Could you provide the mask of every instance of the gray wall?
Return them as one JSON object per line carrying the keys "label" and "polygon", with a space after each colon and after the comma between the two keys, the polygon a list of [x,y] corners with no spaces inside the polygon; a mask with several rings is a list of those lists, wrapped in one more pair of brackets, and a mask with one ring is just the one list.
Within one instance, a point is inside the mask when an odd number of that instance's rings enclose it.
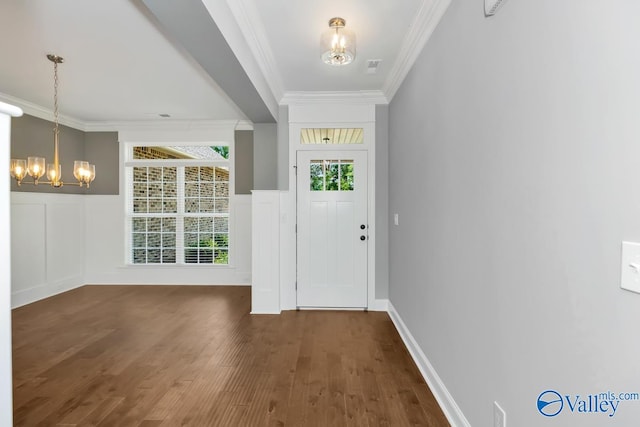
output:
{"label": "gray wall", "polygon": [[235,194],[250,194],[253,187],[254,166],[253,147],[253,131],[235,131]]}
{"label": "gray wall", "polygon": [[640,295],[620,290],[620,249],[622,240],[640,241],[640,125],[640,57],[638,53],[640,1],[565,0],[507,1],[496,17],[484,18],[481,2],[455,0],[390,105],[390,214],[399,213],[400,226],[390,226],[390,299],[472,426],[492,426],[492,403],[496,399],[506,411],[509,426],[633,426],[640,420],[640,402],[621,402],[614,418],[601,414],[571,414],[567,406],[558,417],[546,419],[536,411],[536,399],[543,390],[554,389],[566,395],[640,391],[640,342],[633,326],[640,324]]}
{"label": "gray wall", "polygon": [[[68,185],[56,190],[45,184],[35,186],[24,183],[19,188],[13,179],[11,186],[12,191],[110,195],[119,194],[119,149],[117,132],[85,132],[65,126],[60,126],[60,156],[62,167],[63,180],[68,183],[75,182],[73,175],[73,160],[86,160],[96,165],[96,178],[89,189]],[[26,115],[12,119],[11,158],[26,158],[31,155],[45,157],[48,163],[53,161],[53,123],[33,116]],[[254,131],[235,131],[235,154],[236,179],[235,188],[236,194],[249,194],[254,184]],[[259,170],[262,175],[271,174],[270,182],[275,185],[277,169],[273,164],[273,169],[269,171]],[[274,141],[272,157],[276,158],[276,149]],[[263,126],[276,127],[272,123]],[[29,177],[23,181],[32,181]]]}
{"label": "gray wall", "polygon": [[388,105],[377,105],[375,112],[376,125],[375,130],[376,157],[375,168],[376,202],[376,253],[375,282],[376,286],[375,295],[376,299],[388,299],[389,277],[389,200],[389,131],[388,127],[389,109]]}
{"label": "gray wall", "polygon": [[[87,194],[118,194],[118,153],[117,134],[113,132],[87,133],[65,126],[60,126],[59,140],[60,158],[62,169],[62,179],[68,183],[77,182],[73,176],[73,160],[86,160],[96,165],[96,179],[89,189],[68,185],[56,190],[46,184],[36,186],[23,183],[19,188],[12,179],[11,191]],[[21,158],[25,159],[29,156],[36,156],[45,157],[47,163],[53,163],[53,123],[33,116],[26,115],[12,119],[11,152],[11,158]],[[24,181],[32,182],[32,178],[28,177]]]}
{"label": "gray wall", "polygon": [[257,190],[278,190],[278,166],[277,125],[275,124],[254,124],[254,152],[253,150],[254,163],[253,188]]}
{"label": "gray wall", "polygon": [[88,194],[109,194],[114,195],[119,193],[119,145],[117,132],[87,132],[85,135],[85,144],[84,149],[86,159],[96,163],[96,178],[91,186]]}

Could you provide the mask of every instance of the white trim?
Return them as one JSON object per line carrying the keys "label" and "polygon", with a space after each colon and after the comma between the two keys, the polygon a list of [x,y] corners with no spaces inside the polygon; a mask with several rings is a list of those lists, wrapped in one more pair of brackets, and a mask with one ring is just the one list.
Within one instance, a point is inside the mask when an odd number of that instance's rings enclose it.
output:
{"label": "white trim", "polygon": [[11,304],[13,309],[47,298],[84,286],[84,278],[82,275],[78,275],[60,280],[55,282],[47,283],[34,287],[13,293]]}
{"label": "white trim", "polygon": [[9,115],[7,116],[17,117],[22,116],[23,112],[20,108],[13,105],[2,102],[0,102],[0,114]]}
{"label": "white trim", "polygon": [[281,315],[281,311],[255,311],[251,310],[250,313],[252,315]]}
{"label": "white trim", "polygon": [[[12,342],[11,338],[12,332],[11,324],[12,320],[11,311],[11,259],[12,255],[11,246],[11,226],[10,177],[5,169],[0,177],[0,227],[0,235],[4,237],[0,241],[0,425],[11,426],[13,421],[13,413],[12,396],[13,392],[12,381]],[[19,108],[4,103],[0,105],[0,164],[8,166],[10,157],[11,115],[19,116],[21,112]]]}
{"label": "white trim", "polygon": [[[375,191],[376,187],[375,166],[376,162],[375,151],[375,105],[368,102],[354,103],[325,103],[319,104],[311,102],[298,105],[292,105],[289,109],[289,121],[288,125],[289,133],[289,190],[290,197],[288,209],[283,210],[282,216],[294,219],[291,223],[282,226],[289,237],[286,242],[280,242],[296,254],[296,236],[294,230],[297,212],[297,178],[295,172],[298,150],[319,150],[322,146],[301,145],[299,140],[300,130],[305,127],[362,127],[364,131],[364,144],[356,146],[344,145],[323,146],[327,149],[364,150],[368,152],[368,215],[369,233],[367,303],[367,307],[376,306],[375,299],[376,280],[375,273],[376,232]],[[291,284],[287,281],[282,283],[282,309],[295,309],[287,304],[296,301],[295,279],[296,275],[296,263],[281,265],[281,274],[286,278],[292,278]]]}
{"label": "white trim", "polygon": [[[84,121],[75,117],[60,114],[59,119],[60,124],[86,132],[115,131],[169,131],[200,130],[226,128],[237,130],[253,130],[253,123],[248,120],[184,120],[164,119],[120,121]],[[6,101],[16,106],[13,111],[23,110],[14,116],[21,116],[23,112],[28,115],[53,122],[54,115],[52,110],[19,98],[0,92],[0,113]]]}
{"label": "white trim", "polygon": [[120,143],[135,143],[137,146],[146,143],[182,145],[204,145],[214,142],[228,142],[231,150],[231,142],[235,140],[234,124],[226,122],[211,126],[193,127],[159,127],[152,124],[147,127],[119,129],[118,139]]}
{"label": "white trim", "polygon": [[276,190],[252,190],[251,223],[251,253],[252,277],[251,288],[251,314],[279,313],[281,309],[280,293],[280,243],[279,239],[280,233],[280,192]]}
{"label": "white trim", "polygon": [[282,83],[276,61],[270,46],[266,32],[259,17],[258,11],[252,2],[248,2],[245,0],[227,0],[227,3],[239,27],[253,56],[256,60],[262,73],[276,100],[281,98],[284,92]]}
{"label": "white trim", "polygon": [[369,91],[292,91],[286,92],[280,101],[280,105],[285,105],[302,104],[306,105],[313,104],[332,104],[339,103],[362,104],[372,105],[379,104],[388,104],[389,100],[382,91],[375,90]]}
{"label": "white trim", "polygon": [[389,300],[387,299],[375,299],[371,305],[368,308],[369,311],[375,311],[388,312],[389,308]]}
{"label": "white trim", "polygon": [[391,302],[389,302],[389,308],[388,312],[392,320],[404,343],[426,382],[450,424],[455,427],[470,427],[470,424],[438,375],[436,371],[409,330]]}
{"label": "white trim", "polygon": [[[178,163],[162,160],[141,160],[131,161],[132,147],[139,145],[150,146],[177,145],[207,145],[215,142],[229,147],[229,159],[222,161],[205,161],[204,163],[214,166],[226,166],[229,171],[229,189],[228,236],[230,244],[228,248],[228,262],[224,267],[235,268],[235,214],[234,210],[236,201],[235,188],[235,134],[229,122],[218,126],[192,130],[171,130],[159,131],[155,129],[133,130],[119,132],[118,138],[120,145],[120,190],[124,197],[124,239],[125,249],[123,263],[126,267],[134,265],[130,258],[131,248],[131,233],[130,220],[133,216],[131,200],[132,176],[127,170],[138,164],[165,166]],[[182,188],[180,179],[184,177],[184,166],[198,165],[203,162],[194,161],[184,165],[178,166],[178,188]],[[176,218],[184,218],[184,195],[178,191],[178,206],[181,206],[176,214]],[[192,266],[187,263],[178,255],[175,263],[166,264],[177,268],[188,268]],[[176,250],[184,249],[183,242],[176,233]],[[177,231],[183,231],[178,224],[183,220],[178,219]],[[157,264],[142,264],[146,266],[154,266]]]}
{"label": "white trim", "polygon": [[88,132],[99,131],[158,131],[162,130],[173,131],[185,131],[229,128],[235,130],[253,130],[253,123],[248,120],[182,120],[165,119],[161,120],[120,121],[85,122],[83,130]]}
{"label": "white trim", "polygon": [[274,91],[273,81],[268,81],[266,77],[274,77],[266,75],[260,63],[260,59],[255,56],[251,46],[230,4],[231,2],[215,0],[201,0],[218,28],[224,37],[231,50],[244,70],[247,76],[255,88],[258,94],[273,117],[277,122],[279,111],[278,104],[276,95]]}
{"label": "white trim", "polygon": [[[0,93],[0,101],[8,102],[8,103],[13,104],[22,109],[24,113],[35,117],[54,122],[54,116],[53,111],[49,109],[13,96],[2,93]],[[59,123],[72,128],[85,131],[85,123],[73,117],[63,115],[59,115]]]}
{"label": "white trim", "polygon": [[452,0],[434,0],[423,2],[410,29],[403,42],[396,60],[390,73],[383,86],[382,91],[390,102],[394,96],[434,31],[450,4]]}

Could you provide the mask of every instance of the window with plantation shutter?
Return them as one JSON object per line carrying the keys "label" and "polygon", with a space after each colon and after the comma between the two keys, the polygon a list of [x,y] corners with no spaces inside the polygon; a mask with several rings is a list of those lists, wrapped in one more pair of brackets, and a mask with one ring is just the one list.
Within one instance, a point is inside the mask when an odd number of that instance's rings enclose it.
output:
{"label": "window with plantation shutter", "polygon": [[128,154],[130,159],[126,162],[129,244],[129,264],[172,264],[229,265],[229,221],[231,204],[230,193],[230,172],[229,151],[227,146],[187,146],[183,147],[169,146],[133,146]]}

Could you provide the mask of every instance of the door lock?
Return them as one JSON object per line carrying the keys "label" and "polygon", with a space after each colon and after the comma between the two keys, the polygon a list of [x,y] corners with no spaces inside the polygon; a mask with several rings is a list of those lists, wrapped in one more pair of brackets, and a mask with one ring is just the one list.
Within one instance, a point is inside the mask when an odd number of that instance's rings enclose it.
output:
{"label": "door lock", "polygon": [[361,224],[360,227],[360,229],[364,230],[366,227],[364,224]]}
{"label": "door lock", "polygon": [[360,237],[361,242],[362,241],[366,240],[366,236],[362,235]]}

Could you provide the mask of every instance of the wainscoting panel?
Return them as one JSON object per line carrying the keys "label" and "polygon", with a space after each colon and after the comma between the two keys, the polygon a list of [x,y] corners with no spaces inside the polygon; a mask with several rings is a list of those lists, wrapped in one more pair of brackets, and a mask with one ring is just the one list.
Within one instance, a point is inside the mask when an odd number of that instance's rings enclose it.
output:
{"label": "wainscoting panel", "polygon": [[17,307],[84,285],[83,273],[85,260],[84,249],[84,195],[32,193],[22,193],[12,192],[11,197],[11,223],[12,277],[11,285],[12,307]]}
{"label": "wainscoting panel", "polygon": [[252,193],[253,200],[252,213],[252,230],[253,234],[252,241],[252,297],[251,314],[280,313],[280,297],[279,258],[280,246],[279,242],[280,232],[280,195],[279,191],[254,191]]}
{"label": "wainscoting panel", "polygon": [[14,295],[32,288],[46,285],[46,207],[44,203],[13,203],[11,207],[11,214],[12,222],[11,226],[12,282],[12,291]]}
{"label": "wainscoting panel", "polygon": [[82,200],[67,200],[67,203],[49,203],[46,208],[46,239],[47,281],[53,283],[82,279],[84,262],[84,208]]}

